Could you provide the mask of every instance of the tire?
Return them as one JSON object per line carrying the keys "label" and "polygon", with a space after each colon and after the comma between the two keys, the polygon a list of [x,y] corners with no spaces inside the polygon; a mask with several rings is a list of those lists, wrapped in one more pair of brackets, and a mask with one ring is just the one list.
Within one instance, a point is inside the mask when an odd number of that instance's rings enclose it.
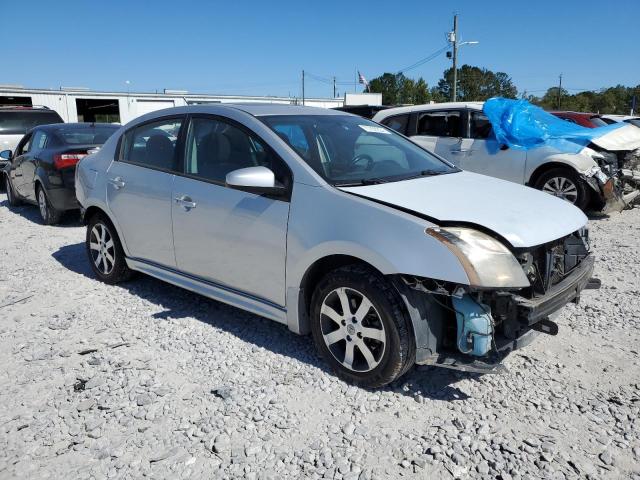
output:
{"label": "tire", "polygon": [[[338,377],[350,383],[367,388],[381,387],[397,379],[415,364],[415,345],[410,321],[401,298],[394,288],[378,273],[363,265],[349,265],[330,272],[321,280],[313,293],[311,301],[311,329],[315,345],[320,355],[327,361]],[[360,309],[366,299],[370,302],[370,306]],[[345,302],[349,311],[348,315],[343,315]]]}
{"label": "tire", "polygon": [[5,174],[3,177],[9,206],[16,207],[22,205],[22,201],[17,197],[9,179],[8,174]]}
{"label": "tire", "polygon": [[536,181],[534,187],[544,192],[548,193],[571,203],[585,211],[590,199],[590,194],[588,185],[583,181],[575,171],[569,168],[554,168],[543,173]]}
{"label": "tire", "polygon": [[49,200],[45,190],[39,183],[36,187],[36,197],[38,204],[38,208],[43,224],[48,225],[54,225],[59,223],[61,217],[63,212],[56,210],[51,204]]}
{"label": "tire", "polygon": [[133,273],[127,266],[124,252],[120,240],[114,227],[110,220],[103,214],[97,213],[89,220],[87,225],[86,240],[86,251],[93,271],[98,279],[108,284],[115,284],[130,279]]}

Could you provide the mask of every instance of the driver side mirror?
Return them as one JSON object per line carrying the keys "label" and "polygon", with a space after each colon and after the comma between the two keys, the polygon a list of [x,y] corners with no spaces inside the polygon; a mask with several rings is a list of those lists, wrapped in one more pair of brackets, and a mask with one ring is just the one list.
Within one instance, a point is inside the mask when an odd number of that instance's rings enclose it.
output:
{"label": "driver side mirror", "polygon": [[12,156],[12,151],[10,150],[4,150],[0,152],[0,158],[4,160],[10,160]]}
{"label": "driver side mirror", "polygon": [[261,166],[238,169],[230,172],[226,176],[225,182],[227,187],[256,194],[265,194],[279,196],[286,194],[287,188],[276,181],[273,171],[266,167]]}

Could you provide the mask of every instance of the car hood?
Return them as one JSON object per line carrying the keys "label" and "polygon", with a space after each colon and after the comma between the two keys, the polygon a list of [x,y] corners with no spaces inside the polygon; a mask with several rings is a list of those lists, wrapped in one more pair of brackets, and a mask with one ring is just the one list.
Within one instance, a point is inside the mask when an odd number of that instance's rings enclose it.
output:
{"label": "car hood", "polygon": [[475,224],[490,230],[507,240],[513,247],[520,248],[537,246],[566,236],[586,225],[587,219],[581,210],[565,201],[525,186],[482,175],[466,172],[454,173],[375,185],[351,187],[340,187],[340,190],[398,207],[431,218],[437,223]]}
{"label": "car hood", "polygon": [[640,148],[640,129],[639,129],[633,125],[625,125],[597,138],[591,140],[592,143],[606,150],[613,151],[623,151],[634,150]]}

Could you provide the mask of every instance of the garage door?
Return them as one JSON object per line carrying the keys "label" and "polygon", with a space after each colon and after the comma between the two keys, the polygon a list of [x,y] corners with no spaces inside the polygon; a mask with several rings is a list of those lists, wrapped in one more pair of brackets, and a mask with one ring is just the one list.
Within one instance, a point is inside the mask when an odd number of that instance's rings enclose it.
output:
{"label": "garage door", "polygon": [[150,112],[166,108],[170,108],[174,107],[174,100],[137,100],[137,115],[140,116]]}

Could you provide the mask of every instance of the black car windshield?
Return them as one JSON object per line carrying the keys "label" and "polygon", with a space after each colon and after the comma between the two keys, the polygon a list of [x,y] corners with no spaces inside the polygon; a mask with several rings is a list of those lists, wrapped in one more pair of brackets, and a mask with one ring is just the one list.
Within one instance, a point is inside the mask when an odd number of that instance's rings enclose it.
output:
{"label": "black car windshield", "polygon": [[62,123],[62,120],[56,112],[44,110],[34,111],[0,111],[0,135],[11,134],[24,134],[30,129],[38,125]]}
{"label": "black car windshield", "polygon": [[396,181],[427,175],[447,174],[459,171],[390,129],[359,117],[347,115],[285,115],[283,116],[266,116],[260,118],[298,153],[303,160],[329,183],[336,185],[355,185]]}
{"label": "black car windshield", "polygon": [[119,126],[96,126],[92,127],[86,127],[74,129],[67,127],[58,129],[56,133],[63,142],[68,145],[78,145],[83,144],[102,145],[114,132],[118,130]]}

